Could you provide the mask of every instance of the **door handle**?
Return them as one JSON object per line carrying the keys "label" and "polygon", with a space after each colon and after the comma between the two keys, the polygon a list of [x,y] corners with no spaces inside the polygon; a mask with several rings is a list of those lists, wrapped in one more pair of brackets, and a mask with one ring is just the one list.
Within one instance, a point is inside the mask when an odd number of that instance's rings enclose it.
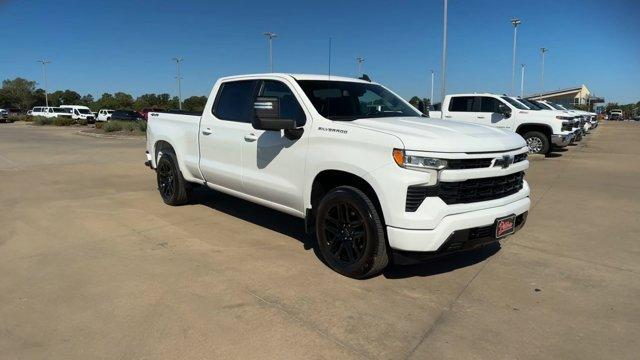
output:
{"label": "door handle", "polygon": [[449,115],[445,115],[445,118],[451,118],[451,116]]}
{"label": "door handle", "polygon": [[257,140],[257,136],[255,134],[251,133],[244,136],[244,140],[248,142],[253,142]]}
{"label": "door handle", "polygon": [[484,119],[486,117],[482,116],[479,116],[476,118],[480,119]]}
{"label": "door handle", "polygon": [[212,132],[210,128],[206,128],[208,129],[202,130],[202,134],[205,135],[210,135]]}

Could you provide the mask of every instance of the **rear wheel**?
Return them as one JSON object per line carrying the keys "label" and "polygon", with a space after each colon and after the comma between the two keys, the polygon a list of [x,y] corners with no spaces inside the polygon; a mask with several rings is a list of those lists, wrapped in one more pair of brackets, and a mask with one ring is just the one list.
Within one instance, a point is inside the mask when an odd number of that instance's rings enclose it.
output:
{"label": "rear wheel", "polygon": [[166,204],[174,206],[186,204],[189,200],[189,198],[191,187],[184,179],[179,168],[175,154],[170,151],[163,151],[158,154],[159,158],[156,168],[158,190],[163,200]]}
{"label": "rear wheel", "polygon": [[378,274],[388,265],[389,261],[383,224],[376,208],[368,196],[357,188],[346,186],[341,186],[332,190],[324,196],[318,207],[316,222],[316,234],[318,242],[318,248],[324,259],[331,268],[339,273],[352,278],[366,278]]}
{"label": "rear wheel", "polygon": [[544,134],[540,132],[536,131],[531,131],[524,134],[524,138],[526,142],[529,149],[529,153],[534,154],[547,154],[550,150],[550,141],[548,137]]}

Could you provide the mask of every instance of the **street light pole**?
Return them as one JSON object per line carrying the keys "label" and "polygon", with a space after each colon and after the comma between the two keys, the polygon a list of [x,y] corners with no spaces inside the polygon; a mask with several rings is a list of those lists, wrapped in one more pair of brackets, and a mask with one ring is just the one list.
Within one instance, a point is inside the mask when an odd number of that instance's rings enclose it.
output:
{"label": "street light pole", "polygon": [[277,34],[272,32],[266,32],[262,34],[267,37],[269,46],[269,68],[270,72],[273,72],[273,61],[272,42],[273,38],[277,37]]}
{"label": "street light pole", "polygon": [[520,97],[524,98],[524,82],[525,68],[525,64],[521,64],[521,82],[520,93],[521,93]]}
{"label": "street light pole", "polygon": [[544,91],[544,75],[545,57],[545,53],[549,50],[546,48],[542,47],[541,49],[540,47],[542,59],[541,84],[540,94],[541,93]]}
{"label": "street light pole", "polygon": [[183,60],[183,58],[176,57],[176,58],[171,59],[176,62],[177,76],[176,75],[178,91],[179,103],[179,109],[182,110],[182,102],[181,87],[181,83],[180,64]]}
{"label": "street light pole", "polygon": [[[446,63],[447,41],[447,20],[448,4],[448,0],[444,0],[443,23],[443,43],[441,65],[441,104],[443,104],[446,90]],[[440,112],[441,118],[443,117],[443,111]]]}
{"label": "street light pole", "polygon": [[48,87],[47,82],[46,65],[50,63],[51,63],[51,61],[44,59],[36,61],[42,64],[43,76],[44,81],[45,99],[46,107],[48,107]]}
{"label": "street light pole", "polygon": [[431,69],[431,80],[430,97],[429,99],[430,105],[433,105],[434,87],[435,70]]}
{"label": "street light pole", "polygon": [[362,69],[362,63],[366,60],[362,57],[356,57],[357,73],[356,77],[357,77],[363,74]]}
{"label": "street light pole", "polygon": [[513,46],[512,70],[511,94],[515,94],[515,74],[516,54],[517,32],[517,27],[522,23],[520,19],[516,18],[514,18],[510,20],[510,21],[514,27]]}

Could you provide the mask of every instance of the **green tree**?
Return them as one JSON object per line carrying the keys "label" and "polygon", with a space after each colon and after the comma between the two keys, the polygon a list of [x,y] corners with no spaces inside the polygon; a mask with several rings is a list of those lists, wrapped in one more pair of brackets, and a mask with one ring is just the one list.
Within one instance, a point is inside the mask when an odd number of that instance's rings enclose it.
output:
{"label": "green tree", "polygon": [[103,93],[100,98],[96,101],[97,107],[101,109],[116,109],[116,104],[112,94],[108,93]]}
{"label": "green tree", "polygon": [[183,109],[187,111],[199,112],[203,111],[207,101],[207,97],[205,96],[191,96],[183,101]]}
{"label": "green tree", "polygon": [[134,107],[136,110],[140,110],[143,108],[156,107],[160,107],[158,104],[158,96],[155,94],[145,94],[138,96],[134,103]]}
{"label": "green tree", "polygon": [[32,105],[27,108],[27,109],[31,109],[33,106],[44,105],[46,104],[45,92],[44,89],[39,88],[34,91],[32,98]]}
{"label": "green tree", "polygon": [[10,107],[17,107],[21,109],[30,109],[34,102],[34,96],[36,82],[19,77],[12,80],[7,79],[2,82],[2,87],[0,90],[0,98],[3,103],[3,106]]}
{"label": "green tree", "polygon": [[610,102],[605,106],[605,111],[606,113],[610,113],[611,110],[614,109],[620,108],[620,105],[618,103],[614,103]]}
{"label": "green tree", "polygon": [[97,111],[96,105],[94,100],[93,95],[89,94],[82,96],[79,102],[79,104],[89,107],[94,111]]}
{"label": "green tree", "polygon": [[179,107],[179,100],[178,96],[174,96],[169,100],[167,104],[166,109],[178,109]]}
{"label": "green tree", "polygon": [[115,105],[115,109],[132,109],[133,107],[134,100],[132,96],[123,92],[118,92],[114,93],[113,98]]}
{"label": "green tree", "polygon": [[51,106],[70,105],[76,105],[80,102],[81,96],[76,92],[68,89],[63,91],[59,90],[49,94],[49,103]]}

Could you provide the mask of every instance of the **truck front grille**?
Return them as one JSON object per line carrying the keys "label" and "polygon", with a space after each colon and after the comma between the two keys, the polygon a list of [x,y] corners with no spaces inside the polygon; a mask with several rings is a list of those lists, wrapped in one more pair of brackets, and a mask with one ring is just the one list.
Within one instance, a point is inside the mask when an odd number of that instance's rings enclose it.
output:
{"label": "truck front grille", "polygon": [[[483,168],[490,167],[491,163],[494,158],[479,158],[475,159],[447,159],[447,169],[450,170],[472,169],[479,168]],[[527,153],[523,153],[514,156],[514,164],[527,159]]]}
{"label": "truck front grille", "polygon": [[470,203],[493,200],[505,197],[516,193],[523,188],[524,178],[524,172],[520,172],[509,175],[494,177],[467,180],[459,182],[441,182],[434,186],[408,186],[405,211],[410,212],[415,212],[426,197],[438,197],[444,201],[447,205]]}

